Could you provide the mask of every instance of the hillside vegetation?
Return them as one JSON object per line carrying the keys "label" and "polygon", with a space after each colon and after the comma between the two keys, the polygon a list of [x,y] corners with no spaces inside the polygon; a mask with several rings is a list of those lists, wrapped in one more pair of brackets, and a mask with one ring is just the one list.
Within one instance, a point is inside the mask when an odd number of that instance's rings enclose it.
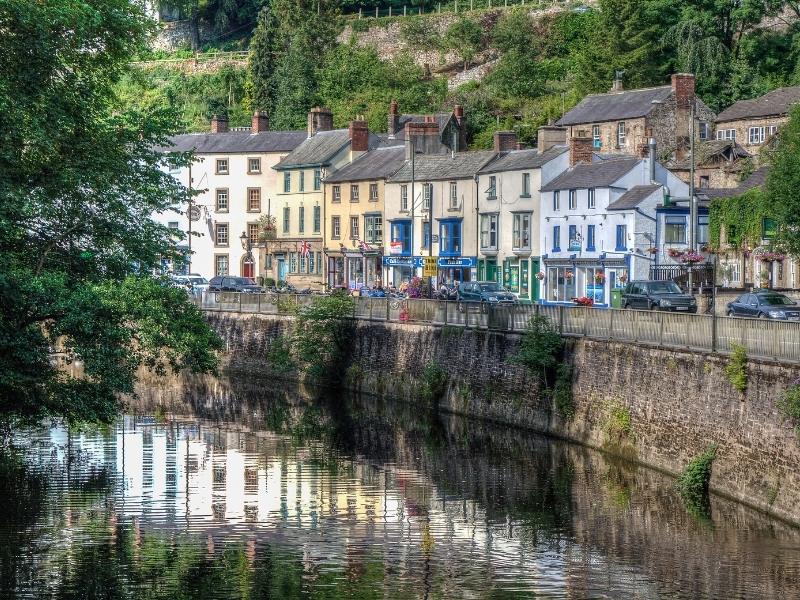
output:
{"label": "hillside vegetation", "polygon": [[[345,22],[340,16],[343,6],[331,1],[273,0],[260,11],[250,44],[250,68],[225,67],[214,73],[188,74],[161,67],[129,74],[118,89],[122,103],[135,105],[164,103],[180,111],[189,130],[204,130],[212,113],[228,113],[232,125],[246,125],[254,108],[268,111],[274,129],[303,127],[308,108],[319,103],[332,107],[337,127],[358,115],[365,115],[372,129],[384,130],[389,101],[396,98],[404,112],[432,110],[464,104],[475,147],[487,147],[495,130],[515,128],[523,140],[532,141],[538,126],[558,117],[586,94],[607,91],[616,71],[623,71],[626,88],[664,84],[672,72],[695,72],[698,94],[716,111],[741,98],[753,97],[779,86],[800,83],[798,67],[800,1],[772,0],[598,0],[597,8],[541,13],[526,7],[452,15],[445,29],[435,24],[436,15],[372,20],[376,27],[400,22],[396,48],[388,53],[370,46],[367,25],[350,26],[351,36],[341,36]],[[464,69],[490,59],[491,69],[485,77],[448,91],[446,79],[426,72],[417,59],[420,52],[441,56],[457,56]]]}

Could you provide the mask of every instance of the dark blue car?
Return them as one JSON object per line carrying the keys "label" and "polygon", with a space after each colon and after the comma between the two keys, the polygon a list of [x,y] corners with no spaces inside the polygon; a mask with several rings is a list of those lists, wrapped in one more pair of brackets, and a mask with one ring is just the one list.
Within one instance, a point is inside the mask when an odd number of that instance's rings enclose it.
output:
{"label": "dark blue car", "polygon": [[489,307],[503,305],[510,306],[518,303],[517,297],[498,283],[493,281],[481,281],[477,282],[468,282],[459,284],[457,297],[459,310],[463,312],[468,305],[472,303],[480,307],[482,312],[487,312]]}
{"label": "dark blue car", "polygon": [[784,295],[768,290],[755,290],[751,293],[743,294],[733,302],[727,303],[727,316],[732,316],[769,319],[793,321],[800,321],[800,309],[795,301]]}

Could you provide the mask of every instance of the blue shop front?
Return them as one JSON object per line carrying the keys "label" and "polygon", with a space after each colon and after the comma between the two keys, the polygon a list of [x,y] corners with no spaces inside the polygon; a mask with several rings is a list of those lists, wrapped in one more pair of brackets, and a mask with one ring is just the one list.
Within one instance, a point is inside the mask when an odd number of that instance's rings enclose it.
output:
{"label": "blue shop front", "polygon": [[478,264],[477,257],[440,257],[437,259],[438,273],[438,282],[447,284],[471,281],[477,279],[477,268]]}

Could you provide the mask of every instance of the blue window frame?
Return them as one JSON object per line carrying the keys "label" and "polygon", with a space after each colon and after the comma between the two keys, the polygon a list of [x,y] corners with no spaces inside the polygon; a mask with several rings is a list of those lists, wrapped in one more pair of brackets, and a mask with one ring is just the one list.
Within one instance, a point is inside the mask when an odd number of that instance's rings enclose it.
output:
{"label": "blue window frame", "polygon": [[624,225],[616,225],[616,251],[626,251],[627,249],[626,242],[627,244],[627,226],[623,224]]}
{"label": "blue window frame", "polygon": [[553,243],[552,252],[560,252],[560,226],[553,226]]}
{"label": "blue window frame", "polygon": [[391,222],[391,242],[402,242],[402,256],[411,256],[411,220],[399,220]]}
{"label": "blue window frame", "polygon": [[568,229],[568,250],[572,252],[574,251],[578,251],[582,248],[580,242],[578,239],[577,226],[571,224]]}
{"label": "blue window frame", "polygon": [[461,232],[462,224],[460,220],[444,220],[440,222],[440,250],[439,254],[442,256],[461,256]]}
{"label": "blue window frame", "polygon": [[588,225],[587,228],[587,248],[586,246],[587,251],[595,251],[595,225]]}
{"label": "blue window frame", "polygon": [[423,221],[423,248],[430,248],[431,225],[430,221]]}

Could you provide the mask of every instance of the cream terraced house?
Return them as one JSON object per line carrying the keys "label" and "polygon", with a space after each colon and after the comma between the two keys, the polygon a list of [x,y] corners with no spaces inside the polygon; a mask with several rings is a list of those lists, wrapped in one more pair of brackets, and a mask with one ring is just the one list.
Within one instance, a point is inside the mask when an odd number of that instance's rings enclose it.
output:
{"label": "cream terraced house", "polygon": [[[154,215],[155,220],[188,234],[191,228],[192,237],[183,242],[187,256],[191,242],[190,264],[183,269],[210,278],[219,275],[257,277],[265,275],[265,265],[259,251],[259,219],[269,212],[270,197],[276,185],[276,172],[271,168],[304,141],[306,136],[305,131],[269,131],[267,117],[255,112],[251,127],[229,130],[227,119],[215,116],[212,120],[210,133],[188,134],[174,136],[165,152],[194,152],[192,167],[182,167],[171,172],[183,185],[201,191],[193,200],[191,227],[188,206]],[[250,255],[247,250],[247,239],[251,245]]]}

